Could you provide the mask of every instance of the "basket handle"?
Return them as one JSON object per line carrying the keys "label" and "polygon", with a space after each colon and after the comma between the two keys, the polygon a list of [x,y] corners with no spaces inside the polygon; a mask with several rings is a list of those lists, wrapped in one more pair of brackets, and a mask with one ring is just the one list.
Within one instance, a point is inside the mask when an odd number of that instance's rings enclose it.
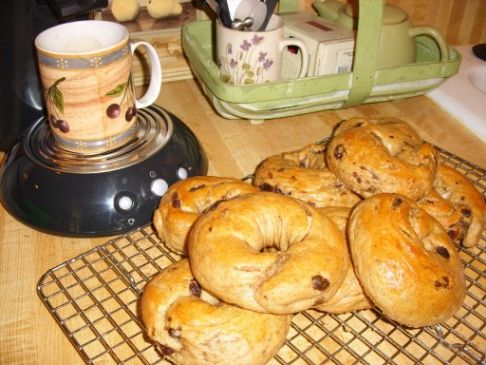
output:
{"label": "basket handle", "polygon": [[385,0],[359,0],[359,13],[357,33],[353,66],[352,81],[350,92],[345,105],[347,107],[358,105],[367,99],[372,90],[374,83],[377,55],[383,18],[383,11]]}

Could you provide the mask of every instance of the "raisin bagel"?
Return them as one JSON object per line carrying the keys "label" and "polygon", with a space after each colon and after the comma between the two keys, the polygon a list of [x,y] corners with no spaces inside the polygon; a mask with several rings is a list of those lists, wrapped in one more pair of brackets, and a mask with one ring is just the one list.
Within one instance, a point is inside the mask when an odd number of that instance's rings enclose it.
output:
{"label": "raisin bagel", "polygon": [[465,288],[464,269],[457,251],[446,232],[439,222],[415,204],[412,200],[397,194],[377,194],[361,202],[354,208],[348,224],[348,236],[352,260],[359,280],[366,294],[379,309],[389,318],[399,323],[412,327],[420,327],[436,324],[448,319],[460,308],[465,296]]}
{"label": "raisin bagel", "polygon": [[453,242],[459,245],[470,247],[477,245],[485,227],[486,217],[486,204],[482,195],[463,174],[452,167],[443,164],[439,164],[436,177],[434,181],[433,190],[422,199],[418,201],[418,205],[439,221],[445,228]]}
{"label": "raisin bagel", "polygon": [[224,177],[206,176],[197,176],[179,181],[172,185],[161,199],[158,209],[154,212],[153,223],[158,235],[166,244],[170,248],[179,253],[185,253],[185,247],[187,234],[194,222],[201,213],[217,201],[227,199],[242,194],[259,191],[256,187],[237,179]]}
{"label": "raisin bagel", "polygon": [[421,198],[431,190],[437,167],[437,158],[435,148],[431,145],[422,141],[418,134],[407,124],[399,119],[391,118],[370,119],[354,118],[344,122],[336,129],[335,134],[329,143],[327,151],[327,159],[328,167],[348,188],[364,197],[380,193],[396,193],[404,195],[414,200]]}
{"label": "raisin bagel", "polygon": [[160,271],[146,286],[140,302],[141,315],[148,337],[155,341],[163,354],[172,358],[180,365],[264,365],[278,352],[285,340],[291,320],[291,315],[278,315],[258,313],[221,302],[202,290],[191,274],[189,263],[186,258]]}
{"label": "raisin bagel", "polygon": [[251,310],[278,314],[293,313],[313,307],[315,303],[325,301],[333,296],[343,281],[347,270],[347,253],[343,236],[336,224],[308,204],[297,199],[268,192],[260,192],[240,196],[214,205],[196,221],[189,235],[188,242],[188,251],[194,276],[205,289],[224,301]]}
{"label": "raisin bagel", "polygon": [[300,199],[319,207],[330,206],[338,206],[351,207],[361,200],[359,196],[349,190],[341,182],[337,180],[336,176],[328,170],[326,165],[325,144],[311,144],[296,151],[283,153],[269,157],[260,163],[257,167],[254,174],[253,184],[261,188],[261,190],[274,192]]}
{"label": "raisin bagel", "polygon": [[[319,305],[315,306],[314,309],[328,313],[339,314],[372,308],[372,304],[364,293],[364,292],[355,273],[354,268],[351,262],[351,257],[348,255],[349,264],[347,273],[343,282],[333,297]],[[351,210],[345,207],[326,207],[319,209],[320,213],[325,215],[335,222],[345,236],[346,234],[346,229]]]}

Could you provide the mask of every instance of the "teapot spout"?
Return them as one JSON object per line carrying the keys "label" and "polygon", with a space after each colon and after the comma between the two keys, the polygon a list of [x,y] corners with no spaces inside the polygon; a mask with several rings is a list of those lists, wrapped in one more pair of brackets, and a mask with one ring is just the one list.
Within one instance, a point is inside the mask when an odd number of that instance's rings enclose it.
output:
{"label": "teapot spout", "polygon": [[312,4],[317,12],[319,16],[331,22],[335,22],[337,19],[345,3],[338,0],[318,0]]}

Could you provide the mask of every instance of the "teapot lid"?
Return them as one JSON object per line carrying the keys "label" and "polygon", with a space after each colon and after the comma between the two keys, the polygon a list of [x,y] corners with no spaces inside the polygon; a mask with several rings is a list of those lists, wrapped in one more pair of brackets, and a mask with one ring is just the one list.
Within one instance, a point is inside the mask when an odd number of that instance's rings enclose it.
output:
{"label": "teapot lid", "polygon": [[[383,11],[383,24],[386,25],[398,24],[406,20],[409,16],[403,10],[396,6],[388,4],[385,4]],[[358,12],[358,8],[357,1],[353,3],[349,3],[345,6],[344,11],[346,15],[352,18],[358,18],[359,13]]]}

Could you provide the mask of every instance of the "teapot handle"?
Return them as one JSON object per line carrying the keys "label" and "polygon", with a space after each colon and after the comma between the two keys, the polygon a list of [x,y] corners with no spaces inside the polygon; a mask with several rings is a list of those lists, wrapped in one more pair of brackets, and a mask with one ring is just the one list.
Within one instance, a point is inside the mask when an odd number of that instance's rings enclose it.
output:
{"label": "teapot handle", "polygon": [[446,62],[449,58],[449,48],[446,42],[439,31],[433,27],[427,26],[418,26],[412,27],[409,31],[409,37],[415,37],[421,35],[425,35],[429,36],[434,39],[438,46],[440,51],[441,58],[441,62]]}

